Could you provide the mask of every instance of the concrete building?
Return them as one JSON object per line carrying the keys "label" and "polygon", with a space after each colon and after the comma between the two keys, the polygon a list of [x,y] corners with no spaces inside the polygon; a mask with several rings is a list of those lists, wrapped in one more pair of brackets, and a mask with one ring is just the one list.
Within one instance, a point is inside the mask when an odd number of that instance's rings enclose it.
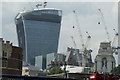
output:
{"label": "concrete building", "polygon": [[79,49],[70,48],[68,47],[66,52],[65,53],[61,53],[60,55],[60,53],[55,55],[55,59],[49,64],[50,68],[53,67],[58,66],[62,68],[63,69],[64,69],[66,65],[66,70],[70,72],[68,73],[89,73],[91,69],[92,66],[93,68],[93,64],[91,56],[91,50],[89,53],[89,49],[87,53],[85,50],[86,54],[86,56],[83,52],[82,54]]}
{"label": "concrete building", "polygon": [[24,57],[23,55],[24,61],[25,61],[30,64],[33,65],[35,65],[35,57],[38,56],[42,56],[42,62],[40,68],[41,66],[43,70],[44,69],[46,68],[46,55],[50,53],[57,53],[58,47],[59,36],[61,24],[61,20],[62,12],[61,10],[53,8],[42,8],[40,9],[35,9],[31,11],[26,11],[25,13],[25,11],[18,13],[18,14],[15,18],[16,27],[17,31],[18,39],[19,46],[23,48]]}
{"label": "concrete building", "polygon": [[85,67],[92,67],[93,65],[91,54],[91,50],[89,50],[85,49],[84,51],[77,49],[72,48],[68,48],[67,51],[66,56],[66,60],[65,60],[68,65],[71,65]]}
{"label": "concrete building", "polygon": [[49,67],[47,68],[53,68],[51,67],[59,66],[59,67],[64,65],[65,63],[65,61],[66,55],[65,55],[61,53],[58,53],[54,55],[52,60],[50,60],[47,66]]}
{"label": "concrete building", "polygon": [[100,73],[105,72],[109,72],[114,68],[116,63],[115,64],[115,59],[113,55],[114,51],[114,49],[112,49],[111,44],[110,42],[102,42],[100,43],[100,47],[98,53],[98,54],[95,59],[95,71],[99,72]]}
{"label": "concrete building", "polygon": [[5,43],[1,37],[0,40],[0,46],[1,44],[0,51],[1,52],[0,55],[1,55],[0,58],[0,66],[1,64],[0,69],[1,71],[2,69],[1,74],[18,75],[22,75],[22,56],[23,56],[22,52],[22,48],[14,46],[11,45],[13,44],[9,42],[11,41],[6,41]]}

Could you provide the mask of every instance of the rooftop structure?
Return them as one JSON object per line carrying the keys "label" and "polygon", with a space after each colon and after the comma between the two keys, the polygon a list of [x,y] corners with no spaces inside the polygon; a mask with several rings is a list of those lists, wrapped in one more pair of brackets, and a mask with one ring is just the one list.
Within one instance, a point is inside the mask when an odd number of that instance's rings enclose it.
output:
{"label": "rooftop structure", "polygon": [[[93,63],[91,57],[91,53],[88,52],[88,54],[87,52],[85,56],[83,53],[80,53],[79,49],[71,48],[68,47],[67,50],[68,51],[63,54],[64,53],[59,54],[61,53],[57,54],[56,53],[55,59],[52,61],[50,61],[52,62],[47,65],[51,67],[49,68],[57,66],[64,68],[66,65],[66,70],[67,70],[71,73],[77,73],[77,72],[81,73],[85,72],[83,73],[88,73],[91,69],[92,66],[93,68]],[[78,70],[80,71],[77,71]]]}

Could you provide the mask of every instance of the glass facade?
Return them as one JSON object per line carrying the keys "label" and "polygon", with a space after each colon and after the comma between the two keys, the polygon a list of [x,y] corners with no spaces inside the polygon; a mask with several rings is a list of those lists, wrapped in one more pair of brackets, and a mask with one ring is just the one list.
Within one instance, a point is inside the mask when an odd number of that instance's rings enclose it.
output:
{"label": "glass facade", "polygon": [[17,32],[18,36],[18,40],[19,46],[23,48],[24,52],[23,55],[24,53],[24,59],[26,62],[32,64],[30,65],[35,65],[35,57],[38,56],[42,56],[42,66],[39,66],[43,68],[41,69],[45,69],[46,67],[46,55],[50,53],[57,53],[59,37],[61,22],[61,16],[60,14],[61,10],[49,9],[44,9],[42,10],[36,10],[28,12],[21,13],[17,16],[16,17],[15,19]]}
{"label": "glass facade", "polygon": [[35,66],[40,68],[41,70],[42,62],[42,56],[36,56],[35,59]]}
{"label": "glass facade", "polygon": [[46,65],[48,69],[49,67],[48,66],[50,62],[54,60],[55,57],[53,56],[57,53],[51,53],[47,54],[47,64]]}

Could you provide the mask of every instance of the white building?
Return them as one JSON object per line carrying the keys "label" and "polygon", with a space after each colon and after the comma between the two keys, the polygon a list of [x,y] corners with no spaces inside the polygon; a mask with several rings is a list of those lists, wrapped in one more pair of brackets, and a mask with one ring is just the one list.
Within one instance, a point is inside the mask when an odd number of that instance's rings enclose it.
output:
{"label": "white building", "polygon": [[95,59],[95,71],[100,72],[98,73],[105,72],[109,72],[114,68],[116,63],[115,64],[115,59],[113,55],[113,54],[115,51],[116,50],[112,49],[111,44],[110,42],[101,42],[100,44],[100,48],[99,49],[98,54]]}
{"label": "white building", "polygon": [[[90,69],[90,67],[83,67],[70,65],[67,65],[66,67],[66,71],[68,71],[68,73],[89,73]],[[63,66],[60,68],[64,70],[64,67],[66,66]]]}

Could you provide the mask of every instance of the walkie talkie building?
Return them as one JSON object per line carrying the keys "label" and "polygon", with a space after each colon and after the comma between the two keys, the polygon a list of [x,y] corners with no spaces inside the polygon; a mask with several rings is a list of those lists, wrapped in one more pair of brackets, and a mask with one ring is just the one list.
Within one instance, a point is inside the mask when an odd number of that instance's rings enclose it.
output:
{"label": "walkie talkie building", "polygon": [[23,52],[23,57],[24,61],[25,61],[30,64],[33,65],[35,65],[35,57],[38,56],[42,56],[42,69],[45,69],[46,67],[46,55],[50,53],[57,53],[59,37],[60,29],[61,25],[61,21],[62,11],[58,9],[50,8],[43,8],[41,9],[33,9],[35,10],[25,12],[25,11],[18,13],[18,14],[15,18],[16,27],[18,38],[18,40],[19,46],[23,48],[24,54]]}

